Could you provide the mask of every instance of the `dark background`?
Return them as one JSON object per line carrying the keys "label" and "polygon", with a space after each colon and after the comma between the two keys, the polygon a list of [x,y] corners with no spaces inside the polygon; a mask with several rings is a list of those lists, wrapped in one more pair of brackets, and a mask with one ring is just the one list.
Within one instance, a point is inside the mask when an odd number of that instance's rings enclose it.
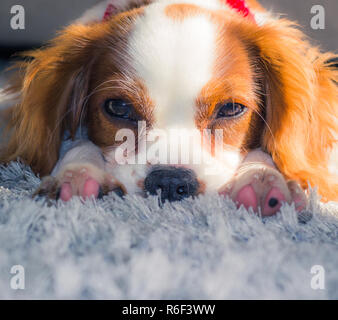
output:
{"label": "dark background", "polygon": [[[39,45],[54,36],[56,31],[80,16],[86,10],[98,2],[98,0],[0,0],[0,47],[11,47],[34,46]],[[338,0],[260,0],[264,7],[271,10],[275,13],[279,13],[287,15],[291,19],[296,20],[303,27],[307,34],[320,43],[324,49],[329,50],[337,51],[338,47],[337,35],[338,31]],[[26,30],[12,30],[10,27],[10,8],[17,4],[24,5],[26,16]],[[323,5],[326,11],[326,30],[312,30],[310,26],[311,16],[311,7],[317,4]]]}

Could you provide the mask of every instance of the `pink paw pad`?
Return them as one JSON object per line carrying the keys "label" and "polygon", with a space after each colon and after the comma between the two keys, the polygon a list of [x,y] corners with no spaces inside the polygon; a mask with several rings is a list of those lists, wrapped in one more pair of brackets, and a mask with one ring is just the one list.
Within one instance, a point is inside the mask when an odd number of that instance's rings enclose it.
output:
{"label": "pink paw pad", "polygon": [[275,214],[280,210],[282,203],[286,201],[284,194],[277,188],[275,187],[270,190],[270,192],[266,195],[264,206],[262,212],[262,216],[271,216]]}
{"label": "pink paw pad", "polygon": [[63,183],[61,187],[60,194],[60,199],[66,202],[70,200],[72,196],[72,189],[70,184],[68,183]]}
{"label": "pink paw pad", "polygon": [[95,180],[91,178],[88,178],[84,184],[82,193],[82,197],[85,198],[89,198],[93,196],[96,198],[98,197],[99,193],[100,186],[98,182]]}
{"label": "pink paw pad", "polygon": [[242,205],[247,209],[249,209],[251,206],[255,212],[256,210],[257,212],[258,203],[256,194],[252,186],[250,185],[246,185],[239,191],[236,197],[236,202],[238,207],[240,207]]}

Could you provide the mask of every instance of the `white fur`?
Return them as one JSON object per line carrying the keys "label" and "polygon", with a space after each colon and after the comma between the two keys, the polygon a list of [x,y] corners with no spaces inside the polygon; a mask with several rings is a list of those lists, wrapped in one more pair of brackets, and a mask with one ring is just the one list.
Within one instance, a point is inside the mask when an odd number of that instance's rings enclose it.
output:
{"label": "white fur", "polygon": [[218,10],[224,8],[228,7],[227,6],[223,0],[156,0],[153,2],[160,2],[164,4],[164,5],[177,4],[183,4],[181,3],[188,4],[192,4],[198,6],[202,8],[213,10]]}
{"label": "white fur", "polygon": [[62,158],[58,161],[51,174],[52,176],[56,176],[62,171],[63,171],[66,166],[75,164],[88,163],[100,169],[105,170],[105,164],[104,159],[102,155],[101,149],[88,140],[78,140],[74,142],[73,141],[72,145]]}
{"label": "white fur", "polygon": [[202,88],[209,80],[212,74],[212,66],[215,59],[215,29],[212,23],[204,16],[191,17],[182,21],[176,21],[166,16],[164,10],[168,1],[152,4],[145,10],[145,14],[139,17],[135,23],[134,30],[129,41],[129,52],[133,67],[138,75],[144,82],[155,105],[155,126],[161,128],[167,128],[174,126],[194,127],[195,101]]}

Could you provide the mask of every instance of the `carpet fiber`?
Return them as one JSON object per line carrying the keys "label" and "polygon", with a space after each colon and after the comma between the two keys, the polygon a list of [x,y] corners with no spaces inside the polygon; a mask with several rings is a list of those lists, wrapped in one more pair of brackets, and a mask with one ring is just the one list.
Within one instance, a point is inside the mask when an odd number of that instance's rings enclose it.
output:
{"label": "carpet fiber", "polygon": [[[338,299],[338,204],[332,203],[324,205],[319,202],[315,192],[311,192],[311,202],[309,210],[314,216],[306,223],[300,223],[292,206],[285,205],[277,216],[263,220],[242,208],[237,210],[234,203],[217,195],[207,195],[177,203],[159,206],[157,196],[146,199],[129,196],[124,200],[111,195],[102,200],[82,202],[77,198],[66,204],[60,203],[49,205],[42,199],[34,200],[29,197],[40,181],[28,168],[18,163],[12,163],[8,168],[0,167],[0,298],[24,299],[28,298],[133,299],[280,299]],[[13,265],[22,265],[25,271],[25,289],[13,290],[10,285],[13,276],[10,272]],[[315,290],[311,288],[311,280],[315,275],[310,272],[313,265],[321,265],[325,271],[325,290]]]}

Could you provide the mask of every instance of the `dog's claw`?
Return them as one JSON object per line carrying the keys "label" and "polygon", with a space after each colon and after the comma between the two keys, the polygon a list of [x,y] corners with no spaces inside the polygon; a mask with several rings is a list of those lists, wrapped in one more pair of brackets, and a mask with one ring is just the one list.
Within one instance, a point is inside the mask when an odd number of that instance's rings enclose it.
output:
{"label": "dog's claw", "polygon": [[313,214],[311,212],[304,210],[305,211],[301,211],[298,215],[298,222],[302,224],[306,224],[307,223],[313,218]]}
{"label": "dog's claw", "polygon": [[115,194],[121,198],[125,195],[125,191],[122,187],[118,187],[112,190]]}

